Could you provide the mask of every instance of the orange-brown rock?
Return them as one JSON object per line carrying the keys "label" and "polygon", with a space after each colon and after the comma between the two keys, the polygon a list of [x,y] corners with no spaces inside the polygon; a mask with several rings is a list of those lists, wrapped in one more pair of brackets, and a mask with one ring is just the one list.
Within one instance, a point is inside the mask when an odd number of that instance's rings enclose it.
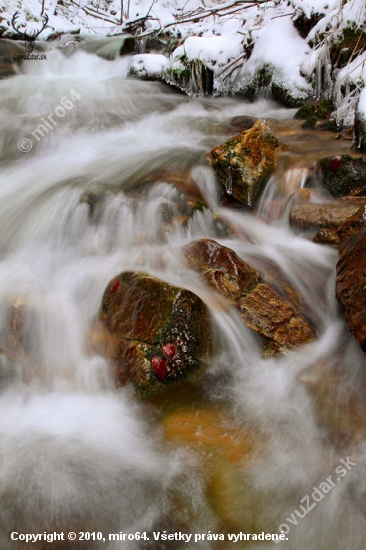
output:
{"label": "orange-brown rock", "polygon": [[210,239],[199,239],[201,240],[191,242],[182,249],[190,267],[201,273],[208,283],[211,286],[228,299],[232,304],[236,304],[240,297],[259,282],[261,278],[260,274],[253,268],[241,260],[234,251]]}
{"label": "orange-brown rock", "polygon": [[217,174],[220,181],[225,187],[230,179],[232,186],[232,197],[244,205],[251,205],[259,195],[266,181],[277,165],[279,155],[288,149],[287,145],[282,144],[272,132],[264,121],[258,120],[253,127],[230,139],[220,146],[214,148],[211,152],[213,167]]}
{"label": "orange-brown rock", "polygon": [[194,211],[199,210],[207,206],[200,190],[189,171],[181,171],[159,170],[161,171],[151,172],[135,182],[134,187],[126,191],[127,194],[134,197],[140,197],[152,188],[152,186],[161,183],[166,183],[174,187],[180,192],[181,196],[178,206],[180,215],[190,216]]}
{"label": "orange-brown rock", "polygon": [[310,228],[314,227],[319,228],[337,228],[349,217],[356,213],[359,208],[359,205],[352,205],[341,203],[333,204],[316,204],[310,203],[292,208],[290,212],[290,222],[302,228]]}
{"label": "orange-brown rock", "polygon": [[215,241],[208,239],[202,239],[188,244],[182,249],[190,267],[200,272],[208,284],[238,308],[245,324],[276,344],[276,350],[282,348],[292,348],[302,343],[311,341],[315,335],[314,329],[304,316],[300,315],[293,301],[290,301],[263,281],[260,273],[243,261],[230,249],[219,244]]}
{"label": "orange-brown rock", "polygon": [[200,371],[207,362],[211,349],[211,320],[207,307],[198,296],[187,290],[167,283],[145,273],[125,272],[112,280],[105,291],[100,312],[100,320],[103,330],[93,341],[94,347],[112,360],[117,370],[119,383],[133,382],[139,394],[146,394],[162,388],[173,382],[185,379]]}
{"label": "orange-brown rock", "polygon": [[366,258],[366,230],[365,207],[358,210],[357,214],[348,220],[338,233],[341,239],[337,266],[336,291],[336,296],[339,302],[344,306],[346,314],[346,319],[350,330],[362,348],[366,353]]}
{"label": "orange-brown rock", "polygon": [[311,341],[314,337],[315,333],[314,329],[304,317],[296,314],[296,311],[290,303],[282,298],[266,284],[260,283],[250,292],[238,302],[238,307],[245,322],[249,327],[283,347],[293,348],[302,343]]}
{"label": "orange-brown rock", "polygon": [[336,246],[338,246],[340,241],[337,233],[335,229],[329,228],[321,228],[323,229],[319,229],[315,236],[313,238],[313,242],[317,243],[318,244],[326,244]]}
{"label": "orange-brown rock", "polygon": [[162,430],[166,439],[180,445],[188,446],[199,454],[202,471],[206,482],[208,500],[217,515],[226,527],[237,529],[244,529],[253,532],[264,527],[260,519],[262,508],[259,504],[262,495],[250,482],[250,469],[266,451],[267,437],[266,435],[247,426],[237,426],[234,419],[229,417],[224,410],[191,406],[171,412],[163,419]]}

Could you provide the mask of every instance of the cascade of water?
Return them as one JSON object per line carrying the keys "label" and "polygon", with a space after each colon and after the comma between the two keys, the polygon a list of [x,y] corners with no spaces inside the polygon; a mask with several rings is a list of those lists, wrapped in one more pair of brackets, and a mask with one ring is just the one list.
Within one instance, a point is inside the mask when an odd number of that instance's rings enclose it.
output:
{"label": "cascade of water", "polygon": [[[9,136],[1,142],[2,182],[0,189],[0,253],[0,338],[22,319],[24,338],[20,354],[0,354],[0,548],[10,550],[9,529],[21,532],[52,530],[131,532],[168,529],[202,533],[231,522],[240,530],[256,524],[259,532],[272,530],[287,519],[301,498],[332,473],[336,462],[358,450],[345,439],[341,451],[324,438],[324,427],[307,387],[297,379],[299,375],[314,379],[314,366],[319,368],[327,403],[337,404],[338,387],[328,373],[334,368],[358,404],[364,401],[365,357],[349,334],[334,297],[334,268],[337,253],[328,246],[323,249],[267,216],[263,222],[265,201],[282,200],[279,219],[291,194],[304,187],[308,169],[294,168],[271,178],[255,215],[219,207],[219,187],[209,167],[202,165],[203,154],[222,141],[222,123],[235,116],[270,117],[282,115],[270,103],[244,104],[229,98],[189,99],[154,83],[126,79],[128,60],[109,61],[82,51],[66,56],[52,49],[48,63],[26,62],[15,78],[0,81],[0,116]],[[254,465],[242,457],[235,446],[214,461],[216,449],[209,446],[210,468],[202,467],[201,455],[191,446],[173,451],[161,435],[165,405],[137,400],[128,386],[117,392],[108,362],[89,347],[90,330],[98,315],[104,289],[115,275],[126,270],[145,271],[195,292],[211,307],[217,339],[217,349],[205,379],[197,386],[213,408],[225,407],[240,426],[251,426],[260,442]],[[223,300],[182,261],[180,246],[200,237],[216,238],[234,250],[240,257],[262,273],[281,272],[295,295],[299,295],[317,329],[317,339],[307,347],[267,361],[261,357],[262,339],[241,322],[238,311]],[[290,533],[288,550],[318,549],[329,550],[362,550],[366,521],[363,507],[365,472],[362,455],[357,456],[358,472],[350,472],[335,491]],[[33,139],[32,151],[24,154],[16,146],[21,138],[31,138],[42,117],[54,111],[72,87],[82,97],[39,142]],[[164,173],[192,174],[208,207],[186,205],[181,190],[164,179]],[[215,232],[215,216],[223,216],[233,229],[230,239],[222,241]],[[232,176],[229,172],[225,191],[232,194]],[[192,67],[192,86],[198,87],[196,69]],[[178,407],[191,408],[190,395]],[[144,549],[143,542],[134,541],[130,548]],[[179,206],[185,204],[183,223]],[[202,543],[202,548],[212,549],[212,543]],[[192,441],[201,435],[198,427]],[[164,547],[154,540],[156,550]],[[95,542],[96,550],[106,546]]]}

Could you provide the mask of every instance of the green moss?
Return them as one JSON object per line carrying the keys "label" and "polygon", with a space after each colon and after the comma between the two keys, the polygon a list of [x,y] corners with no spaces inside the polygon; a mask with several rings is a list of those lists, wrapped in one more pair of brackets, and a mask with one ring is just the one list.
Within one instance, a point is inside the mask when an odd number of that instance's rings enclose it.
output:
{"label": "green moss", "polygon": [[358,26],[356,22],[349,22],[348,26],[343,29],[337,41],[333,43],[330,52],[331,61],[334,68],[342,68],[347,65],[354,50],[357,45],[360,47],[366,40],[366,31]]}
{"label": "green moss", "polygon": [[334,108],[332,102],[328,100],[322,100],[310,103],[309,103],[301,107],[296,113],[294,117],[296,119],[302,119],[306,120],[314,116],[318,119],[322,119],[326,118],[327,113],[333,112]]}
{"label": "green moss", "polygon": [[337,170],[332,169],[332,161],[333,157],[324,158],[319,163],[323,177],[322,183],[334,197],[338,197],[350,195],[366,195],[366,157],[354,158],[349,155],[342,155],[342,166]]}

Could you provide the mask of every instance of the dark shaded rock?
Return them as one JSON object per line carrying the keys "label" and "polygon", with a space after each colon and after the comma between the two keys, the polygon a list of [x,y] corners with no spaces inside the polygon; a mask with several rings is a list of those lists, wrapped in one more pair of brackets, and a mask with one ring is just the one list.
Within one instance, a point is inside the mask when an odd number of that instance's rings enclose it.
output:
{"label": "dark shaded rock", "polygon": [[322,228],[337,228],[349,217],[356,213],[358,209],[358,205],[352,205],[340,203],[336,204],[314,204],[310,203],[294,207],[290,212],[290,222],[295,225],[302,228],[309,228],[313,227]]}
{"label": "dark shaded rock", "polygon": [[286,348],[292,348],[302,343],[311,341],[315,335],[315,330],[303,316],[298,314],[294,305],[267,284],[263,282],[260,273],[243,261],[230,249],[221,245],[211,239],[202,239],[188,244],[183,249],[188,265],[202,275],[208,284],[239,309],[243,320],[246,325],[274,343],[271,347],[271,355]]}
{"label": "dark shaded rock", "polygon": [[148,53],[154,52],[155,53],[161,53],[168,52],[175,48],[179,40],[170,39],[168,40],[163,38],[153,37],[140,38],[137,36],[130,36],[125,38],[124,42],[120,50],[120,56],[126,55]]}
{"label": "dark shaded rock", "polygon": [[333,42],[330,49],[330,59],[334,70],[335,69],[339,69],[345,67],[350,62],[351,58],[354,58],[354,53],[366,40],[366,32],[364,26],[359,25],[359,28],[354,20],[353,22],[348,21],[348,25],[338,32],[336,38]]}
{"label": "dark shaded rock", "polygon": [[105,330],[94,340],[93,346],[115,362],[118,379],[121,385],[129,381],[134,383],[139,394],[144,395],[160,389],[174,382],[185,379],[199,372],[206,365],[211,349],[211,321],[208,309],[201,299],[188,290],[171,285],[145,273],[125,272],[110,282],[103,297],[100,315],[100,321]]}
{"label": "dark shaded rock", "polygon": [[366,290],[365,286],[366,266],[366,236],[365,209],[363,206],[358,212],[341,227],[338,234],[341,240],[337,265],[336,294],[337,299],[345,308],[347,324],[350,330],[360,345],[364,352],[366,352]]}
{"label": "dark shaded rock", "polygon": [[247,72],[243,76],[234,86],[233,90],[236,95],[243,96],[251,100],[255,100],[259,97],[272,98],[289,108],[302,106],[309,98],[309,88],[301,88],[288,80],[282,72],[278,70],[275,66],[269,63],[266,63],[254,72],[254,74]]}
{"label": "dark shaded rock", "polygon": [[159,183],[167,183],[174,187],[180,192],[182,196],[178,206],[179,213],[184,216],[191,216],[197,210],[202,211],[207,205],[198,186],[192,177],[189,171],[160,170],[146,175],[140,180],[135,182],[134,187],[125,191],[128,196],[140,198],[144,194],[151,190],[152,186]]}
{"label": "dark shaded rock", "polygon": [[283,152],[289,150],[287,146],[281,143],[271,131],[264,121],[258,120],[253,127],[230,139],[223,144],[210,151],[213,159],[213,167],[217,174],[220,181],[225,188],[230,190],[232,185],[232,198],[249,207],[258,198],[265,183],[277,165],[279,155]]}
{"label": "dark shaded rock", "polygon": [[366,116],[357,109],[356,108],[355,119],[355,128],[354,126],[357,147],[361,152],[366,153]]}
{"label": "dark shaded rock", "polygon": [[312,241],[318,244],[325,244],[329,245],[338,246],[340,241],[336,231],[334,229],[330,228],[322,228],[317,232]]}
{"label": "dark shaded rock", "polygon": [[251,117],[247,116],[237,116],[230,119],[229,124],[227,131],[227,133],[242,132],[251,128],[252,128],[255,123],[255,119]]}
{"label": "dark shaded rock", "polygon": [[13,64],[18,63],[14,58],[20,55],[25,55],[25,49],[23,45],[18,43],[13,40],[5,39],[0,39],[0,79],[10,77],[15,75]]}
{"label": "dark shaded rock", "polygon": [[0,60],[0,79],[5,78],[12,76],[16,75],[15,74],[13,67],[10,63],[2,62]]}
{"label": "dark shaded rock", "polygon": [[306,16],[302,9],[300,8],[296,10],[294,17],[293,16],[292,20],[295,27],[298,31],[301,37],[305,39],[308,35],[311,30],[324,16],[324,14],[315,13],[311,13],[310,18]]}
{"label": "dark shaded rock", "polygon": [[[337,131],[336,123],[328,120],[330,115],[334,110],[332,102],[328,100],[322,100],[320,101],[316,101],[303,105],[296,113],[294,117],[296,119],[305,120],[305,121],[302,127],[305,129],[319,129],[333,131]],[[320,123],[324,120],[323,124]]]}
{"label": "dark shaded rock", "polygon": [[325,158],[319,161],[319,166],[322,173],[322,183],[332,195],[336,197],[350,195],[366,195],[366,157],[355,158],[347,154],[338,156]]}
{"label": "dark shaded rock", "polygon": [[238,231],[223,217],[217,214],[213,214],[213,221],[216,233],[216,235],[220,238],[227,238],[234,237],[238,235]]}

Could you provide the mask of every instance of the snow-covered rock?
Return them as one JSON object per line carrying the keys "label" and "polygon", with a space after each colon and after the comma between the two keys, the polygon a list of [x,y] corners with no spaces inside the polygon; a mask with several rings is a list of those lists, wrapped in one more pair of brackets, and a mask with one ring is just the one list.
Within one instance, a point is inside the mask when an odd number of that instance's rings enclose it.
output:
{"label": "snow-covered rock", "polygon": [[140,78],[148,80],[154,80],[161,79],[163,75],[168,68],[170,64],[168,59],[164,55],[156,54],[139,54],[135,55],[131,58],[128,70],[128,74],[137,76]]}

